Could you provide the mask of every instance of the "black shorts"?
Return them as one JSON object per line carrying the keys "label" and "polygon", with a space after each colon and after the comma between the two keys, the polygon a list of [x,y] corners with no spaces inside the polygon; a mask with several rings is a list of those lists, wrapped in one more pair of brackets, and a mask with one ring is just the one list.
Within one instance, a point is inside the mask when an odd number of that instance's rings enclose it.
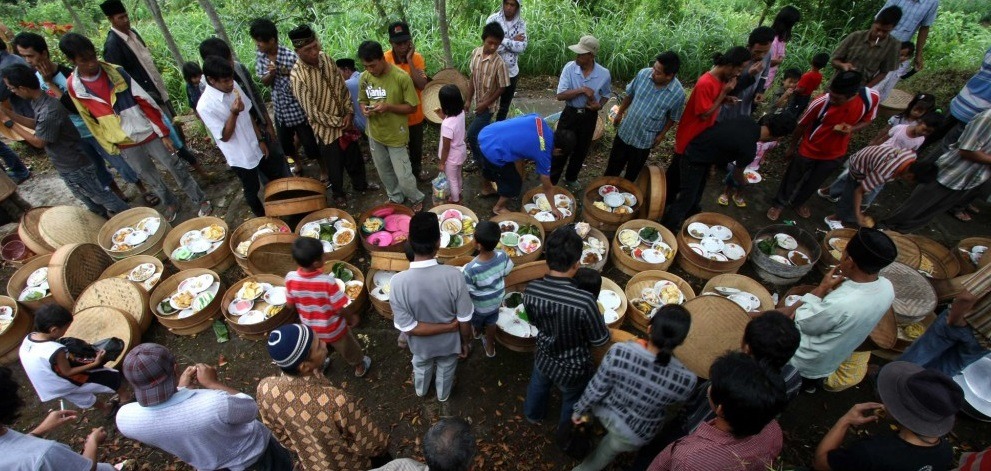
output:
{"label": "black shorts", "polygon": [[122,382],[122,374],[115,370],[107,368],[97,368],[99,369],[90,370],[87,374],[88,376],[85,382],[88,383],[94,383],[102,385],[116,391],[116,390],[120,389]]}
{"label": "black shorts", "polygon": [[509,163],[502,166],[498,166],[483,158],[483,174],[484,178],[497,184],[497,190],[500,197],[513,198],[520,196],[522,189],[522,178],[516,168],[515,163]]}

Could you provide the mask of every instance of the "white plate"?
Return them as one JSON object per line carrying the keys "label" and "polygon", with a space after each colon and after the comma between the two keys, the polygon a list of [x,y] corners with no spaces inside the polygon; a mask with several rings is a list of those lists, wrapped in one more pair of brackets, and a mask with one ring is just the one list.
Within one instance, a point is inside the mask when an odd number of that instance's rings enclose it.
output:
{"label": "white plate", "polygon": [[712,225],[707,232],[708,237],[716,238],[722,241],[727,241],[732,239],[733,233],[728,227],[720,225]]}
{"label": "white plate", "polygon": [[[602,254],[597,251],[593,249],[587,249],[583,251],[579,260],[582,261],[582,265],[587,266],[595,265],[602,261]],[[583,262],[588,254],[592,254],[596,257],[596,261],[587,264]]]}
{"label": "white plate", "polygon": [[609,207],[616,208],[625,204],[625,198],[619,193],[614,192],[606,194],[603,198],[603,202]]}
{"label": "white plate", "polygon": [[319,238],[320,232],[320,221],[311,221],[306,224],[302,227],[299,234],[303,237]]}
{"label": "white plate", "polygon": [[834,237],[834,238],[829,239],[828,244],[832,249],[842,252],[844,250],[842,250],[836,245],[840,242],[844,240],[844,239],[838,237]]}
{"label": "white plate", "polygon": [[356,226],[349,221],[345,219],[338,219],[334,222],[334,226],[336,230],[349,229],[354,230]]}
{"label": "white plate", "polygon": [[521,236],[515,232],[509,233],[504,231],[500,237],[500,242],[503,246],[510,247],[514,247],[518,246]]}
{"label": "white plate", "polygon": [[742,292],[728,296],[729,299],[737,304],[748,312],[757,311],[760,307],[760,301],[754,294],[740,291]]}
{"label": "white plate", "polygon": [[37,301],[43,299],[49,295],[48,291],[39,287],[28,287],[22,291],[17,300],[23,302],[27,301],[27,296],[31,293],[37,292],[41,293],[42,297],[36,300]]}
{"label": "white plate", "polygon": [[714,261],[723,262],[729,261],[729,260],[724,254],[717,252],[710,252],[707,258]]}
{"label": "white plate", "polygon": [[725,296],[730,296],[741,292],[741,290],[735,288],[729,287],[725,287],[718,286],[714,287],[714,291],[719,294]]}
{"label": "white plate", "polygon": [[722,251],[726,244],[721,240],[711,237],[707,237],[700,240],[700,245],[706,252],[710,253],[714,253]]}
{"label": "white plate", "polygon": [[153,216],[144,218],[138,222],[134,227],[149,234],[155,234],[158,230],[162,220],[158,217]]}
{"label": "white plate", "polygon": [[382,270],[375,273],[373,277],[373,284],[377,287],[392,283],[391,282],[392,277],[399,273],[395,271]]}
{"label": "white plate", "polygon": [[733,243],[725,243],[722,253],[730,260],[738,260],[743,258],[746,254],[745,249],[741,246],[737,244]]}
{"label": "white plate", "polygon": [[143,231],[136,230],[125,236],[124,243],[128,245],[135,246],[139,245],[143,243],[149,238],[149,234]]}
{"label": "white plate", "polygon": [[199,230],[192,230],[187,232],[180,237],[180,245],[184,246],[188,246],[189,243],[195,240],[203,239],[203,233]]}
{"label": "white plate", "polygon": [[619,295],[614,291],[610,290],[601,290],[598,296],[598,301],[602,304],[604,308],[616,310],[621,304],[621,299]]}
{"label": "white plate", "polygon": [[559,208],[570,208],[572,205],[572,200],[567,195],[561,194],[555,194],[554,197],[555,202],[555,206]]}
{"label": "white plate", "polygon": [[128,275],[128,280],[136,282],[144,282],[153,276],[156,272],[156,266],[152,263],[142,263],[132,269]]}
{"label": "white plate", "polygon": [[553,213],[546,211],[541,211],[533,216],[537,221],[542,222],[552,222],[556,219]]}
{"label": "white plate", "polygon": [[41,267],[32,272],[28,277],[26,282],[26,286],[31,287],[36,287],[42,284],[47,280],[48,272],[48,267]]}
{"label": "white plate", "polygon": [[624,198],[624,200],[626,205],[631,207],[635,206],[638,202],[638,200],[634,194],[626,192],[621,193],[621,194]]}
{"label": "white plate", "polygon": [[213,275],[208,274],[187,278],[178,285],[177,291],[188,291],[194,294],[197,294],[208,289],[214,281]]}
{"label": "white plate", "polygon": [[[460,218],[451,218],[440,222],[440,226],[441,232],[445,232],[451,235],[457,234],[462,231],[463,225]],[[448,210],[454,212],[457,210]]]}
{"label": "white plate", "polygon": [[619,320],[619,316],[618,312],[614,309],[607,308],[603,314],[604,320],[606,324],[610,324]]}
{"label": "white plate", "polygon": [[182,307],[181,305],[177,304],[176,299],[178,296],[186,291],[180,290],[169,297],[169,303],[172,308],[179,311],[189,309],[191,310],[195,299],[196,294],[191,292],[193,298],[190,302],[190,306]]}
{"label": "white plate", "polygon": [[245,296],[245,292],[244,291],[246,283],[245,282],[239,289],[235,296],[236,299],[248,299],[255,300],[263,296],[268,290],[272,289],[272,285],[268,283],[258,283],[260,289],[257,295],[249,298]]}
{"label": "white plate", "polygon": [[571,216],[572,214],[571,210],[567,208],[557,208],[558,210],[562,215],[562,217],[567,218]]}
{"label": "white plate", "polygon": [[266,319],[265,313],[257,310],[251,310],[238,318],[238,323],[242,325],[248,325],[260,323]]}
{"label": "white plate", "polygon": [[187,318],[193,315],[196,311],[191,308],[187,308],[189,309],[185,309],[178,312],[177,319],[182,319]]}
{"label": "white plate", "polygon": [[[498,223],[500,227],[501,232],[505,233],[506,232],[516,232],[519,230],[519,226],[516,222],[512,221],[503,221]],[[509,227],[509,229],[506,228]]]}
{"label": "white plate", "polygon": [[789,266],[793,265],[788,259],[780,255],[772,255],[768,257],[773,261]]}
{"label": "white plate", "polygon": [[631,229],[622,229],[617,236],[618,239],[621,245],[631,247],[635,247],[639,245],[640,239],[638,232]]}
{"label": "white plate", "polygon": [[617,192],[620,190],[615,186],[611,185],[602,185],[598,190],[599,195],[605,197],[605,195]]}
{"label": "white plate", "polygon": [[666,256],[661,251],[654,249],[646,249],[642,251],[641,256],[646,263],[654,264],[658,264],[663,263],[667,260]]}
{"label": "white plate", "polygon": [[[235,299],[229,304],[228,308],[228,312],[232,315],[236,316],[240,316],[250,311],[254,306],[254,301],[250,300],[243,300]],[[247,307],[238,308],[237,306],[239,303]]]}
{"label": "white plate", "polygon": [[280,306],[286,304],[287,300],[287,291],[285,287],[278,286],[270,289],[263,295],[263,299],[269,304],[275,306]]}
{"label": "white plate", "polygon": [[709,226],[703,223],[695,222],[688,225],[686,229],[687,234],[692,237],[696,239],[701,239],[707,237],[709,230]]}
{"label": "white plate", "polygon": [[382,286],[377,286],[370,291],[370,295],[381,301],[389,302],[389,294],[384,292]]}
{"label": "white plate", "polygon": [[204,238],[194,240],[190,241],[185,247],[194,253],[203,253],[209,251],[213,246],[212,242]]}
{"label": "white plate", "polygon": [[[807,265],[811,262],[811,258],[810,260],[809,256],[802,252],[796,250],[792,250],[788,252],[787,257],[790,262],[794,254],[798,255],[806,261],[805,265]],[[796,264],[793,261],[792,264]]]}
{"label": "white plate", "polygon": [[523,205],[523,212],[528,213],[526,214],[531,214],[531,211],[535,211],[532,213],[535,214],[540,211],[539,207],[535,204],[531,203],[528,203]]}
{"label": "white plate", "polygon": [[691,250],[692,250],[699,255],[704,257],[708,256],[706,251],[700,244],[696,243],[689,243],[688,245]]}
{"label": "white plate", "polygon": [[131,227],[122,227],[113,233],[111,237],[111,242],[114,244],[126,243],[127,236],[136,231]]}
{"label": "white plate", "polygon": [[447,232],[441,230],[440,235],[440,247],[443,248],[447,248],[450,243],[451,239],[451,234]]}
{"label": "white plate", "polygon": [[748,183],[753,184],[759,183],[762,179],[761,175],[755,171],[747,169],[748,170],[744,170],[743,174],[746,179]]}
{"label": "white plate", "polygon": [[12,320],[13,315],[13,311],[11,307],[7,306],[0,306],[0,318],[8,320]]}
{"label": "white plate", "polygon": [[785,306],[791,306],[798,302],[801,298],[803,296],[793,294],[786,297],[784,301]]}
{"label": "white plate", "polygon": [[[520,237],[518,247],[520,251],[529,254],[534,252],[541,247],[541,242],[539,238],[533,235],[527,234]],[[532,247],[528,250],[525,249],[526,245]]]}
{"label": "white plate", "polygon": [[329,241],[324,240],[320,240],[321,245],[324,253],[329,253],[334,251],[335,247],[333,243]]}
{"label": "white plate", "polygon": [[787,234],[779,233],[774,236],[775,241],[780,248],[787,250],[795,250],[798,246],[797,240],[793,237]]}

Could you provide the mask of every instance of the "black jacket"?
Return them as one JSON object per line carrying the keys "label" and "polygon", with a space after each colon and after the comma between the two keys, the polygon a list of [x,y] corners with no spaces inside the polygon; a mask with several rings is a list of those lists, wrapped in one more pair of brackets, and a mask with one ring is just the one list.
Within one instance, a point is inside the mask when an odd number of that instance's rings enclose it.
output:
{"label": "black jacket", "polygon": [[[135,53],[130,49],[124,40],[115,31],[109,31],[104,45],[103,56],[105,61],[122,67],[156,102],[160,107],[165,105],[158,89],[147,72],[141,64]],[[139,42],[143,45],[146,45],[138,32],[132,29]]]}

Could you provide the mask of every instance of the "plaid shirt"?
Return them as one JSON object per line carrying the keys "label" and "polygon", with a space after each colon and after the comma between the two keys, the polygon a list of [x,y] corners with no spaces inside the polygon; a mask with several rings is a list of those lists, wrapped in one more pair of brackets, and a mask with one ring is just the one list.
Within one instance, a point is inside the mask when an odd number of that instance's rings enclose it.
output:
{"label": "plaid shirt", "polygon": [[936,163],[939,168],[938,182],[949,189],[961,191],[974,188],[984,183],[991,175],[991,165],[967,160],[960,155],[961,150],[985,152],[991,152],[991,108],[977,115],[967,124],[963,133],[958,141],[950,147],[950,151],[940,157]]}
{"label": "plaid shirt", "polygon": [[[297,55],[285,46],[279,45],[276,60],[276,74],[272,86],[272,100],[274,105],[276,118],[280,126],[291,127],[306,123],[307,119],[304,111],[293,94],[289,76],[290,72],[297,61]],[[256,73],[260,79],[268,74],[268,67],[271,62],[267,54],[260,52],[256,52]]]}
{"label": "plaid shirt", "polygon": [[627,86],[626,91],[632,99],[631,105],[626,111],[618,133],[623,142],[640,149],[650,149],[657,134],[664,128],[668,121],[678,122],[681,118],[685,101],[685,93],[680,81],[676,78],[663,87],[658,88],[651,79],[653,68],[646,68],[641,70]]}
{"label": "plaid shirt", "polygon": [[743,438],[738,438],[715,427],[712,422],[703,423],[695,432],[676,441],[663,450],[648,467],[648,471],[684,470],[703,471],[764,471],[768,469],[774,469],[772,465],[782,450],[783,436],[778,421],[772,420],[763,430],[755,435]]}
{"label": "plaid shirt", "polygon": [[933,24],[937,17],[937,12],[939,5],[939,0],[887,0],[883,8],[894,6],[898,6],[902,11],[902,16],[896,27],[890,33],[893,37],[900,41],[910,41],[920,27],[929,27]]}

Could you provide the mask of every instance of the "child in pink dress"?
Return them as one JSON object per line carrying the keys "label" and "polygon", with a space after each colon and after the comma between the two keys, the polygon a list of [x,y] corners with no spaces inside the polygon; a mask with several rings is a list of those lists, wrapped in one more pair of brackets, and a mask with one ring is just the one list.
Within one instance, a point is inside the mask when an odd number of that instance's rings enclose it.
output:
{"label": "child in pink dress", "polygon": [[460,202],[462,183],[462,166],[466,159],[467,153],[465,139],[466,131],[464,109],[464,101],[460,91],[456,85],[449,84],[442,87],[438,94],[440,106],[436,113],[443,119],[441,124],[439,148],[438,152],[439,160],[439,169],[445,173],[450,187],[450,196],[448,202],[453,203]]}

